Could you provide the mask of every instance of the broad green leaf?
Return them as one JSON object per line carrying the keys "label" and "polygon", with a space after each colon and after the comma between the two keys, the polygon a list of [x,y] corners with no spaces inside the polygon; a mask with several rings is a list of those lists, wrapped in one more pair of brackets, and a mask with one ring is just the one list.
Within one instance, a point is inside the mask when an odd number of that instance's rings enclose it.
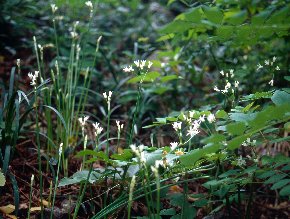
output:
{"label": "broad green leaf", "polygon": [[154,166],[156,160],[161,160],[162,158],[162,154],[163,150],[157,150],[153,152],[148,153],[150,152],[145,151],[146,165],[150,166]]}
{"label": "broad green leaf", "polygon": [[175,215],[176,214],[176,210],[174,208],[170,208],[168,209],[164,209],[160,211],[160,215]]}
{"label": "broad green leaf", "polygon": [[150,72],[145,75],[136,76],[136,77],[132,78],[126,82],[129,83],[137,83],[142,81],[145,82],[152,82],[156,80],[156,77],[157,79],[160,75],[160,73],[155,71],[154,72]]}
{"label": "broad green leaf", "polygon": [[233,135],[241,135],[245,132],[246,128],[246,126],[244,122],[237,122],[235,123],[231,123],[226,126],[226,128],[227,132]]}
{"label": "broad green leaf", "polygon": [[176,75],[166,75],[168,76],[164,76],[160,78],[161,83],[162,82],[165,82],[173,80],[178,79],[178,76]]}
{"label": "broad green leaf", "polygon": [[288,175],[284,174],[276,174],[278,175],[274,175],[267,179],[264,183],[266,184],[270,184],[275,183],[280,180],[286,177]]}
{"label": "broad green leaf", "polygon": [[221,39],[223,41],[231,39],[234,35],[234,27],[230,26],[219,26],[216,30],[216,34],[220,40]]}
{"label": "broad green leaf", "polygon": [[257,176],[258,178],[263,179],[268,178],[276,174],[276,171],[272,170],[269,170],[267,171],[262,174]]}
{"label": "broad green leaf", "polygon": [[290,183],[290,179],[284,179],[280,180],[279,182],[277,182],[274,184],[273,185],[271,188],[271,190],[279,189]]}
{"label": "broad green leaf", "polygon": [[231,119],[237,122],[248,122],[256,118],[257,114],[258,113],[231,113],[229,114],[230,118]]}
{"label": "broad green leaf", "polygon": [[280,23],[284,23],[283,22],[287,23],[287,16],[289,19],[290,11],[290,7],[288,6],[284,7],[283,6],[280,10],[274,11],[274,12],[271,16],[266,22],[266,24],[272,24],[276,25]]}
{"label": "broad green leaf", "polygon": [[271,98],[273,93],[272,91],[267,91],[269,92],[256,92],[255,94],[251,94],[246,96],[244,96],[240,99],[243,101],[254,100],[266,98]]}
{"label": "broad green leaf", "polygon": [[181,165],[188,166],[192,166],[196,163],[195,162],[204,157],[205,157],[206,154],[214,153],[218,151],[220,148],[220,144],[214,144],[212,145],[207,145],[200,149],[197,149],[193,150],[187,154],[180,156],[179,160],[180,158]]}
{"label": "broad green leaf", "polygon": [[253,16],[251,20],[252,25],[259,25],[264,24],[266,19],[268,18],[271,13],[271,10],[265,10],[261,12],[260,13]]}
{"label": "broad green leaf", "polygon": [[217,117],[215,118],[221,118],[225,119],[228,118],[228,114],[223,110],[219,110],[217,111],[215,116]]}
{"label": "broad green leaf", "polygon": [[207,144],[215,144],[220,143],[226,140],[226,137],[224,135],[220,134],[214,134],[208,137],[203,139],[202,142],[202,143]]}
{"label": "broad green leaf", "polygon": [[121,154],[115,154],[111,155],[111,158],[114,159],[122,161],[126,161],[130,160],[133,156],[133,154],[132,154],[130,149],[124,149],[123,153]]}
{"label": "broad green leaf", "polygon": [[177,16],[175,20],[182,20],[189,21],[194,23],[198,23],[201,22],[201,16],[200,9],[198,8],[192,8],[187,12],[183,13]]}
{"label": "broad green leaf", "polygon": [[290,76],[284,76],[285,80],[290,81]]}
{"label": "broad green leaf", "polygon": [[169,33],[171,34],[167,34],[162,36],[157,39],[157,42],[164,41],[171,39],[176,35],[173,33]]}
{"label": "broad green leaf", "polygon": [[159,30],[160,34],[167,34],[178,33],[182,33],[192,28],[192,23],[187,21],[175,20],[170,23],[166,25]]}
{"label": "broad green leaf", "polygon": [[279,105],[281,105],[287,103],[290,105],[290,94],[284,91],[276,90],[271,99],[272,100],[274,104]]}
{"label": "broad green leaf", "polygon": [[231,169],[233,170],[228,170],[228,171],[220,175],[219,174],[219,178],[223,178],[228,177],[234,175],[236,175],[241,171],[237,169]]}
{"label": "broad green leaf", "polygon": [[207,199],[200,199],[194,202],[194,206],[198,207],[202,207],[207,205],[209,202]]}
{"label": "broad green leaf", "polygon": [[282,196],[289,196],[290,194],[290,185],[288,185],[284,187],[280,190],[279,194]]}
{"label": "broad green leaf", "polygon": [[223,20],[223,15],[222,11],[218,8],[205,6],[202,6],[202,8],[204,12],[205,16],[206,14],[207,19],[213,23],[217,24],[221,24]]}
{"label": "broad green leaf", "polygon": [[233,14],[229,17],[227,17],[226,22],[228,22],[230,24],[235,25],[239,25],[243,23],[247,18],[247,12],[246,10],[242,10],[242,11],[237,12]]}
{"label": "broad green leaf", "polygon": [[183,206],[184,200],[184,195],[181,193],[174,193],[169,195],[170,203],[172,205],[178,207],[179,205],[179,207]]}
{"label": "broad green leaf", "polygon": [[[68,178],[66,177],[60,180],[58,187],[61,187],[74,184],[78,184],[79,183],[87,180],[89,172],[88,170],[85,170],[77,172],[72,176]],[[89,182],[92,183],[93,183],[98,180],[101,176],[101,174],[97,172],[93,171],[92,172],[89,178]]]}
{"label": "broad green leaf", "polygon": [[241,135],[243,136],[239,136],[235,138],[228,142],[228,146],[227,146],[229,150],[233,150],[239,148],[244,141],[246,141],[246,139],[250,136],[246,135]]}

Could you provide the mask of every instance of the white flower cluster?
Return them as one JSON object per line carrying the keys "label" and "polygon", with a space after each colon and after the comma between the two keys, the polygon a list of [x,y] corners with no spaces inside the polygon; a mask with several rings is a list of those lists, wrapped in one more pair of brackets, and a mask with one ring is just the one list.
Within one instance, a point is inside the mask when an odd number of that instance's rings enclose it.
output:
{"label": "white flower cluster", "polygon": [[91,1],[87,1],[86,0],[85,5],[91,9],[89,10],[93,10],[93,5]]}
{"label": "white flower cluster", "polygon": [[39,71],[35,71],[35,73],[34,74],[30,72],[29,71],[28,76],[30,79],[31,80],[30,85],[35,86],[36,86],[37,83],[36,82],[39,75]]}
{"label": "white flower cluster", "polygon": [[[147,68],[150,69],[153,64],[153,62],[144,60],[138,60],[134,61],[134,63],[138,69],[139,67],[142,71],[147,64]],[[133,72],[134,70],[135,69],[131,66],[125,66],[127,67],[123,68],[123,71],[126,72]]]}
{"label": "white flower cluster", "polygon": [[237,165],[241,167],[245,166],[246,164],[246,162],[241,155],[240,156],[237,160]]}
{"label": "white flower cluster", "polygon": [[31,176],[31,186],[33,186],[35,177],[33,173]]}
{"label": "white flower cluster", "polygon": [[86,117],[80,118],[78,120],[81,126],[83,134],[84,132],[86,123],[89,118],[89,116],[84,116]]}
{"label": "white flower cluster", "polygon": [[78,33],[76,31],[77,26],[79,25],[79,21],[76,21],[74,24],[73,29],[74,30],[70,32],[71,36],[73,39],[77,39],[78,37]]}
{"label": "white flower cluster", "polygon": [[21,60],[19,59],[17,59],[17,67],[20,68]]}
{"label": "white flower cluster", "polygon": [[124,124],[120,124],[120,121],[117,120],[116,123],[118,130],[119,134],[120,133],[124,126]]}
{"label": "white flower cluster", "polygon": [[200,132],[199,129],[201,122],[205,121],[204,119],[204,115],[199,118],[199,119],[192,122],[188,130],[187,131],[187,136],[189,135],[191,138],[198,134]]}
{"label": "white flower cluster", "polygon": [[[201,115],[198,119],[193,121],[192,117],[193,118],[196,112],[194,111],[189,111],[189,115],[187,118],[184,114],[183,116],[184,120],[186,120],[190,125],[188,130],[187,131],[187,136],[190,136],[191,138],[199,133],[200,124],[206,120],[206,118],[209,123],[212,123],[216,121],[215,115],[211,113],[206,117],[206,115]],[[174,122],[172,125],[175,131],[178,132],[180,131],[182,126],[182,122]],[[176,141],[170,144],[172,144],[175,146]]]}
{"label": "white flower cluster", "polygon": [[101,133],[103,130],[103,128],[99,125],[101,124],[97,122],[93,124],[93,126],[95,130],[95,134],[97,137],[100,133],[101,135]]}
{"label": "white flower cluster", "polygon": [[226,77],[226,83],[224,89],[220,89],[216,86],[214,86],[214,90],[218,92],[220,92],[224,94],[231,92],[234,93],[234,91],[233,87],[238,88],[239,84],[239,81],[234,81],[234,82],[233,86],[229,81],[231,79],[235,76],[233,72],[234,70],[232,69],[231,68],[229,73],[225,73],[224,71],[220,71],[220,74],[225,77]]}
{"label": "white flower cluster", "polygon": [[112,91],[109,91],[107,95],[107,92],[105,92],[104,91],[103,96],[107,102],[107,103],[111,102],[111,98],[113,93]]}
{"label": "white flower cluster", "polygon": [[51,4],[52,13],[54,14],[58,9],[58,8],[55,4]]}
{"label": "white flower cluster", "polygon": [[63,143],[61,143],[59,147],[59,156],[61,156],[63,149]]}
{"label": "white flower cluster", "polygon": [[181,130],[182,122],[174,122],[172,125],[175,131],[177,131]]}
{"label": "white flower cluster", "polygon": [[170,143],[171,147],[170,145],[171,151],[174,151],[178,146],[178,142],[172,142]]}
{"label": "white flower cluster", "polygon": [[[275,63],[277,59],[275,56],[271,59],[273,60],[264,60],[264,66],[259,63],[258,63],[257,67],[257,71],[261,69],[265,66],[265,67],[268,66],[274,66],[274,62]],[[272,78],[268,83],[271,87],[272,86],[274,85],[274,74]],[[275,70],[278,71],[280,70],[279,66],[277,65],[276,64]]]}
{"label": "white flower cluster", "polygon": [[242,143],[242,146],[255,146],[256,144],[256,140],[251,141],[250,137],[249,139],[248,137],[247,140]]}
{"label": "white flower cluster", "polygon": [[[257,65],[257,71],[261,69],[265,66],[273,66],[277,59],[275,56],[271,59],[273,60],[264,60],[264,66],[259,63]],[[279,71],[280,69],[278,65],[275,67],[275,70]]]}
{"label": "white flower cluster", "polygon": [[144,150],[144,146],[142,145],[141,145],[137,147],[135,146],[137,145],[134,144],[130,145],[131,150],[135,153],[138,158],[139,158],[140,162],[144,164],[146,162],[145,153],[143,150]]}

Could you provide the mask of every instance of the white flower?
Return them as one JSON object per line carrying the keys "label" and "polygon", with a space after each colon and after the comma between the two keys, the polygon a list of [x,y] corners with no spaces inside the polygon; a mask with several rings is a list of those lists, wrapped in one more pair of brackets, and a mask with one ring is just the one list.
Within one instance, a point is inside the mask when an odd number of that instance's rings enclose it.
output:
{"label": "white flower", "polygon": [[217,86],[214,86],[214,90],[218,92],[220,92],[220,91]]}
{"label": "white flower", "polygon": [[63,147],[63,143],[61,143],[59,149],[59,156],[61,156]]}
{"label": "white flower", "polygon": [[205,115],[201,115],[198,120],[201,122],[204,122],[205,120]]}
{"label": "white flower", "polygon": [[224,70],[220,71],[220,73],[223,77],[224,75],[224,71],[222,71]]}
{"label": "white flower", "polygon": [[139,152],[137,149],[137,148],[135,144],[131,144],[133,145],[130,145],[131,150],[135,153]]}
{"label": "white flower", "polygon": [[265,65],[270,65],[270,61],[268,60],[266,60],[264,61]]}
{"label": "white flower", "polygon": [[237,165],[240,166],[245,166],[246,165],[246,161],[244,160],[242,156],[240,156],[237,161]]}
{"label": "white flower", "polygon": [[87,1],[86,3],[85,1],[85,5],[91,9],[92,10],[93,9],[93,5],[91,1]]}
{"label": "white flower", "polygon": [[146,60],[141,60],[141,63],[139,67],[141,68],[139,69],[143,69],[144,68],[146,64]]}
{"label": "white flower", "polygon": [[208,115],[207,118],[208,122],[211,123],[215,121],[216,120],[214,114],[212,114],[212,113]]}
{"label": "white flower", "polygon": [[78,120],[79,122],[83,130],[84,130],[85,125],[87,121],[89,118],[89,116],[84,116],[86,117],[80,118]]}
{"label": "white flower", "polygon": [[199,120],[195,120],[192,124],[192,125],[194,129],[198,129],[200,126],[201,121]]}
{"label": "white flower", "polygon": [[276,66],[275,70],[279,71],[280,70],[279,66]]}
{"label": "white flower", "polygon": [[172,125],[176,132],[177,131],[181,129],[182,122],[174,122]]}
{"label": "white flower", "polygon": [[239,81],[235,81],[234,84],[234,85],[237,89],[239,85]]}
{"label": "white flower", "polygon": [[101,133],[103,130],[103,129],[98,122],[97,122],[93,124],[93,126],[95,129],[95,134],[97,137],[100,133],[101,135]]}
{"label": "white flower", "polygon": [[148,62],[148,69],[152,67],[151,66],[153,65],[153,62],[149,61]]}
{"label": "white flower", "polygon": [[163,160],[156,160],[155,163],[155,168],[159,168],[159,166],[164,166],[164,164]]}
{"label": "white flower", "polygon": [[178,146],[178,142],[171,142],[170,144],[171,146],[170,147],[172,151],[176,149]]}
{"label": "white flower", "polygon": [[230,74],[233,79],[234,76],[234,72],[233,74],[234,70],[232,69],[230,69]]}
{"label": "white flower", "polygon": [[258,70],[259,70],[264,67],[259,63],[258,62],[257,69]]}
{"label": "white flower", "polygon": [[17,59],[17,65],[19,69],[20,66],[20,59]]}
{"label": "white flower", "polygon": [[275,62],[277,58],[274,56],[272,60],[274,61],[272,62]]}
{"label": "white flower", "polygon": [[140,159],[141,164],[142,163],[146,163],[145,152],[143,151],[141,152],[140,153],[140,158],[139,156]]}
{"label": "white flower", "polygon": [[73,31],[71,32],[70,33],[72,38],[75,39],[78,37],[78,36],[77,32]]}
{"label": "white flower", "polygon": [[28,74],[28,76],[30,79],[31,80],[30,85],[35,86],[36,86],[37,82],[36,84],[39,73],[39,71],[35,71],[35,72],[33,75],[30,71]]}
{"label": "white flower", "polygon": [[140,62],[141,61],[137,60],[133,62],[135,63],[134,64],[138,67],[140,66]]}
{"label": "white flower", "polygon": [[192,118],[194,117],[195,111],[189,111],[189,117]]}
{"label": "white flower", "polygon": [[225,90],[228,90],[231,86],[231,85],[228,81],[225,86]]}
{"label": "white flower", "polygon": [[274,84],[274,80],[273,79],[271,80],[267,83],[271,86],[275,85]]}
{"label": "white flower", "polygon": [[187,131],[187,136],[190,135],[190,137],[193,137],[199,133],[199,130],[197,129],[193,126],[191,126]]}
{"label": "white flower", "polygon": [[31,184],[33,184],[35,176],[33,175],[35,174],[32,174],[31,179]]}
{"label": "white flower", "polygon": [[119,132],[123,129],[124,125],[125,124],[120,124],[120,121],[116,120],[116,124],[118,129],[118,133]]}
{"label": "white flower", "polygon": [[58,8],[55,4],[51,4],[52,13],[54,14],[57,10]]}
{"label": "white flower", "polygon": [[126,66],[124,69],[123,67],[123,71],[126,72],[133,72],[134,70],[132,66]]}
{"label": "white flower", "polygon": [[110,104],[112,95],[113,92],[111,91],[109,91],[108,94],[105,92],[104,91],[103,96],[107,102],[108,106]]}

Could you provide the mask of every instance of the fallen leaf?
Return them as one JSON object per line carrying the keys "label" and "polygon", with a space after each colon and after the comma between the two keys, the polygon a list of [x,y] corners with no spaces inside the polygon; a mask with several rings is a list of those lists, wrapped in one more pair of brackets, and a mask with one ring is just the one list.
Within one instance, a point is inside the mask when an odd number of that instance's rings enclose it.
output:
{"label": "fallen leaf", "polygon": [[[43,206],[48,207],[50,207],[50,203],[47,201],[43,199],[42,202]],[[39,199],[39,201],[40,201],[40,200]]]}
{"label": "fallen leaf", "polygon": [[33,207],[29,210],[32,212],[37,211],[41,211],[41,207]]}
{"label": "fallen leaf", "polygon": [[174,185],[170,187],[169,191],[172,193],[179,193],[183,191],[184,190],[180,187],[176,185]]}
{"label": "fallen leaf", "polygon": [[15,210],[15,206],[10,204],[5,206],[0,207],[0,211],[4,213],[5,214],[9,214],[13,212]]}
{"label": "fallen leaf", "polygon": [[12,219],[16,219],[18,218],[14,215],[12,215],[6,214],[5,216]]}

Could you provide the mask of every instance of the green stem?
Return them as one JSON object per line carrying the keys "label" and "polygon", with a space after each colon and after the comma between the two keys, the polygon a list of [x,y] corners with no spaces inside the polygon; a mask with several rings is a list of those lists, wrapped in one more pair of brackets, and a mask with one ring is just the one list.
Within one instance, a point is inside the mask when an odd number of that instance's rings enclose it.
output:
{"label": "green stem", "polygon": [[54,207],[56,194],[58,179],[59,172],[61,160],[61,154],[60,152],[59,157],[57,170],[57,174],[56,176],[54,190],[53,197],[52,206],[51,210],[50,219],[52,219],[54,214]]}
{"label": "green stem", "polygon": [[81,194],[78,200],[78,202],[75,209],[74,213],[73,218],[74,219],[76,218],[81,204],[86,190],[87,185],[89,181],[90,176],[93,169],[93,163],[91,163],[90,169],[86,180],[84,186],[83,186]]}
{"label": "green stem", "polygon": [[40,198],[41,214],[41,218],[43,219],[44,214],[43,213],[43,180],[42,175],[41,158],[40,144],[39,127],[38,109],[37,95],[37,91],[35,87],[34,89],[35,93],[35,100],[36,108],[35,106],[36,112],[36,116],[35,114],[36,120],[36,137],[37,145],[38,163],[38,167],[40,182]]}

